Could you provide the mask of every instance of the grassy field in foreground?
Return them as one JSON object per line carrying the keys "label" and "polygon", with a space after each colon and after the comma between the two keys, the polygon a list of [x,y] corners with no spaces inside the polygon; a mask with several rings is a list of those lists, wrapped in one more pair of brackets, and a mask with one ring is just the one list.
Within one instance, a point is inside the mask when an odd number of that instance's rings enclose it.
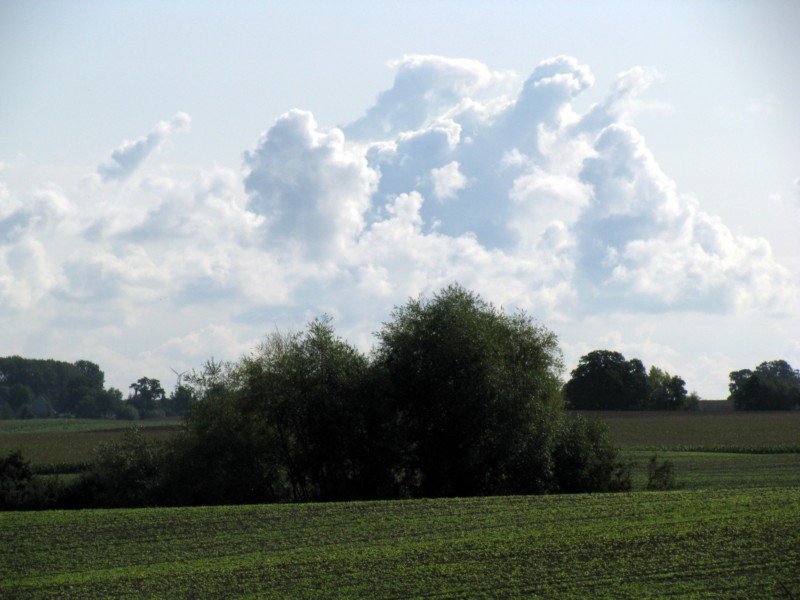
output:
{"label": "grassy field in foreground", "polygon": [[686,491],[654,493],[454,499],[380,502],[23,513],[0,513],[0,597],[98,597],[109,596],[194,597],[243,595],[281,597],[359,596],[364,597],[466,596],[619,597],[663,597],[675,594],[726,598],[793,597],[800,595],[800,488]]}
{"label": "grassy field in foreground", "polygon": [[174,435],[180,425],[180,421],[174,420],[142,421],[135,422],[114,420],[64,419],[44,419],[40,420],[26,420],[0,421],[0,457],[14,450],[20,450],[37,472],[67,473],[81,470],[90,458],[93,449],[101,443],[117,440],[132,426],[140,427],[145,437],[155,440],[164,440]]}
{"label": "grassy field in foreground", "polygon": [[584,416],[599,418],[607,423],[613,440],[622,447],[682,451],[712,451],[753,453],[788,452],[800,453],[800,411],[761,412],[677,412],[616,411],[579,411]]}

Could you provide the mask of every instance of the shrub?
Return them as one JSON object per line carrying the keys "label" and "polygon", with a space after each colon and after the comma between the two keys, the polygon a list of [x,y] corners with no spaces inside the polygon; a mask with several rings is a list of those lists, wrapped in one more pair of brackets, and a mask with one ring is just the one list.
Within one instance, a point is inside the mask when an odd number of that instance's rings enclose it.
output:
{"label": "shrub", "polygon": [[667,460],[660,463],[658,461],[657,455],[653,455],[649,460],[648,465],[648,478],[647,489],[660,491],[674,489],[676,486],[674,471],[674,465],[671,461]]}
{"label": "shrub", "polygon": [[143,436],[138,428],[131,428],[120,441],[109,442],[101,444],[95,449],[88,473],[82,476],[70,487],[65,496],[65,504],[73,506],[132,507],[159,504],[160,478],[162,455],[160,447]]}
{"label": "shrub", "polygon": [[60,487],[56,480],[45,480],[34,476],[30,464],[19,451],[13,451],[5,457],[0,459],[0,510],[35,510],[56,507],[59,497]]}
{"label": "shrub", "polygon": [[599,420],[570,415],[564,418],[553,450],[555,481],[555,491],[567,493],[588,492],[626,491],[631,489],[630,465],[621,461],[616,448],[611,441],[607,426]]}

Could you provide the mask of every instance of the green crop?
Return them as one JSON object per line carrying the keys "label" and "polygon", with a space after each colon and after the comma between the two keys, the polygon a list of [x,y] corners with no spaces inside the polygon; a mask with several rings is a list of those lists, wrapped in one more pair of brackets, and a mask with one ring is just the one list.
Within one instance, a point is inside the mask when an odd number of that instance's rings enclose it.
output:
{"label": "green crop", "polygon": [[673,462],[677,486],[682,489],[763,487],[800,487],[800,454],[755,454],[708,452],[662,451],[625,449],[622,453],[623,460],[633,463],[633,485],[636,490],[645,488],[647,481],[647,460],[655,454],[660,462],[666,460]]}
{"label": "green crop", "polygon": [[644,449],[723,452],[762,453],[800,453],[800,411],[760,412],[718,412],[592,411],[580,411],[583,415],[601,419],[608,425],[614,442],[624,447]]}
{"label": "green crop", "polygon": [[219,596],[416,598],[422,596],[659,597],[678,595],[736,598],[795,597],[800,593],[800,489],[759,489],[646,493],[454,499],[379,502],[116,510],[62,511],[0,514],[0,597],[200,597]]}
{"label": "green crop", "polygon": [[0,435],[21,433],[60,432],[71,432],[101,430],[125,430],[133,426],[141,428],[176,426],[180,425],[180,420],[174,419],[132,421],[109,419],[17,419],[13,420],[0,420]]}
{"label": "green crop", "polygon": [[[34,420],[24,421],[0,421],[0,457],[14,450],[20,450],[25,458],[30,461],[35,472],[42,473],[75,473],[85,469],[94,449],[101,443],[120,440],[133,423],[124,421],[99,420],[94,422],[88,420],[40,420],[44,423],[38,423]],[[170,421],[141,422],[143,435],[150,440],[165,440],[175,435],[180,427],[180,422]],[[139,427],[140,422],[134,424]],[[65,423],[63,427],[58,426]]]}

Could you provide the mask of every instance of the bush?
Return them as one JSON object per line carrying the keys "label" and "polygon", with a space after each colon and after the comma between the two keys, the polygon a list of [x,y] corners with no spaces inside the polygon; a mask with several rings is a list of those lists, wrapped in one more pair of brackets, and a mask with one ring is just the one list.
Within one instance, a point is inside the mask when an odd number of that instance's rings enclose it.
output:
{"label": "bush", "polygon": [[94,450],[89,472],[78,479],[70,488],[65,495],[64,503],[69,506],[130,507],[148,506],[160,503],[160,475],[163,462],[163,456],[158,445],[145,439],[138,428],[131,428],[120,441],[102,443]]}
{"label": "bush", "polygon": [[137,420],[140,418],[138,410],[133,406],[127,403],[121,403],[117,409],[115,415],[117,419],[122,420]]}
{"label": "bush", "polygon": [[617,448],[612,444],[607,425],[598,420],[569,415],[564,418],[554,448],[555,491],[566,493],[625,491],[631,490],[630,464],[624,463],[620,460]]}
{"label": "bush", "polygon": [[0,460],[0,510],[37,510],[54,507],[58,504],[60,488],[57,481],[35,477],[29,463],[19,451],[13,451]]}
{"label": "bush", "polygon": [[647,489],[660,491],[674,489],[676,485],[674,473],[674,464],[668,460],[658,463],[657,455],[653,455],[648,462],[648,478]]}

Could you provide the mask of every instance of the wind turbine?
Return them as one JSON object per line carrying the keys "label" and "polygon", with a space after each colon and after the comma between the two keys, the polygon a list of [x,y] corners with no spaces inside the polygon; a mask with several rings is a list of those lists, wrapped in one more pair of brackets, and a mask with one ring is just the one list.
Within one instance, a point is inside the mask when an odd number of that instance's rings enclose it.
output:
{"label": "wind turbine", "polygon": [[174,368],[170,367],[171,371],[176,374],[177,378],[176,388],[179,388],[181,384],[181,379],[184,374],[188,372],[188,370],[179,373],[179,372],[174,369]]}

